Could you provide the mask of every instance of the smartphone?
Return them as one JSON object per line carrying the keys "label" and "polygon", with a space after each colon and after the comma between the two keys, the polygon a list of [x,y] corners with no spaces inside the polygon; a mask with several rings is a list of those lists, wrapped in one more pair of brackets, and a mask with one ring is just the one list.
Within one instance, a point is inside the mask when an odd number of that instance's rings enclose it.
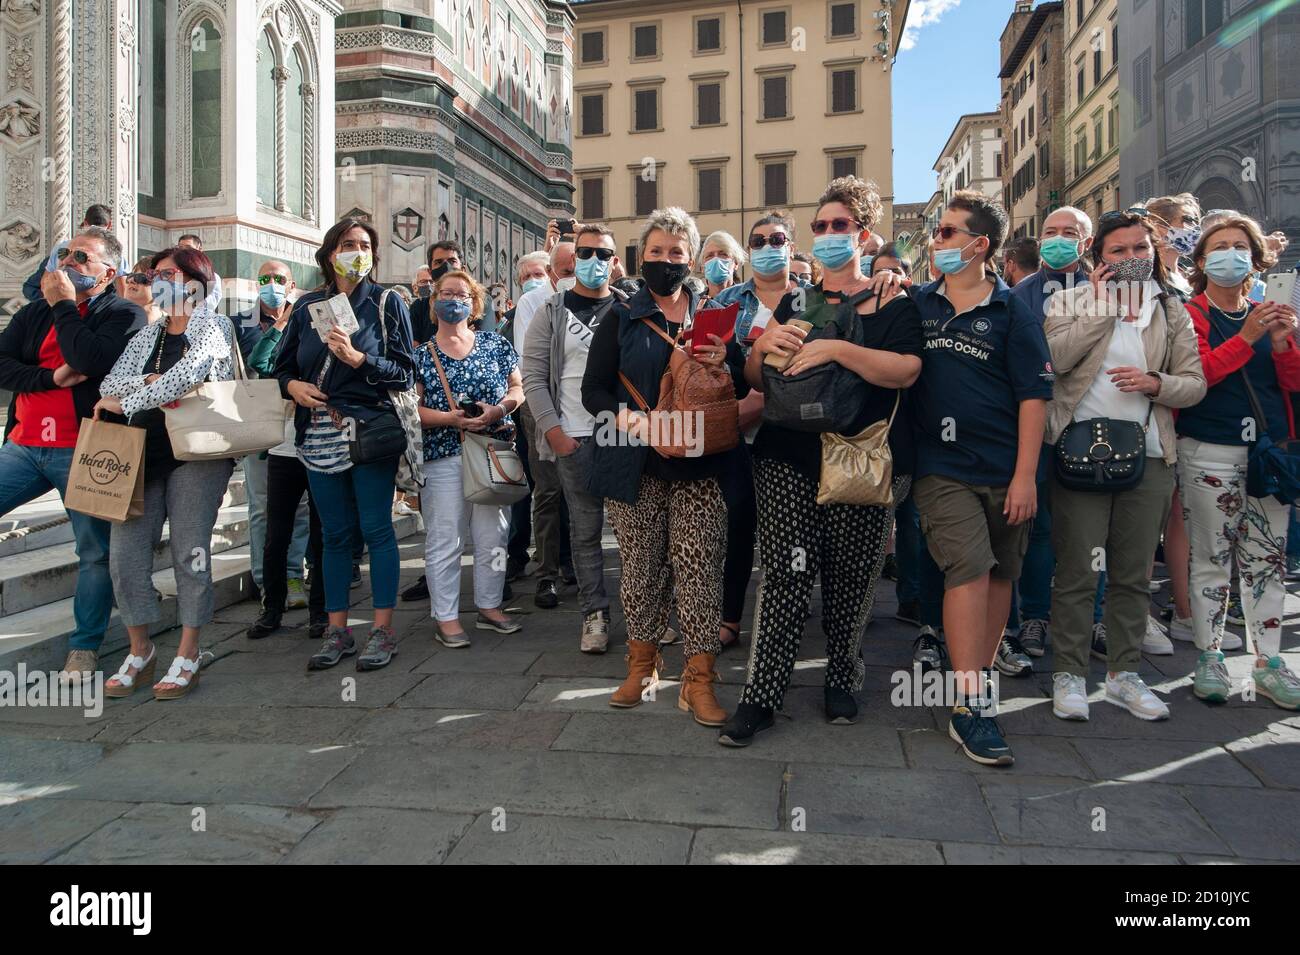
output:
{"label": "smartphone", "polygon": [[564,219],[562,220],[557,220],[557,228],[558,232],[561,237],[574,235],[576,231],[576,224],[574,219]]}
{"label": "smartphone", "polygon": [[483,411],[481,406],[467,395],[461,394],[457,399],[457,407],[469,417],[478,417],[482,415]]}
{"label": "smartphone", "polygon": [[1297,282],[1297,272],[1292,271],[1266,275],[1266,290],[1264,298],[1264,303],[1290,304],[1294,295]]}

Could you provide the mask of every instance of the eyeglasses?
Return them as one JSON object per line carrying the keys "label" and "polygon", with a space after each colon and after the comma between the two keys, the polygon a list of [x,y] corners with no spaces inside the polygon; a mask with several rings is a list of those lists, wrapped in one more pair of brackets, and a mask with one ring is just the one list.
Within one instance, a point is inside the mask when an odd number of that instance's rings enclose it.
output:
{"label": "eyeglasses", "polygon": [[85,251],[79,249],[75,250],[65,247],[58,250],[56,257],[60,260],[70,257],[78,264],[83,265],[90,263],[107,264],[100,260],[91,258]]}
{"label": "eyeglasses", "polygon": [[437,299],[440,301],[459,301],[468,304],[472,302],[472,297],[466,294],[454,293],[443,291],[438,294]]}
{"label": "eyeglasses", "polygon": [[953,226],[947,226],[941,225],[935,227],[932,231],[932,238],[938,241],[946,241],[950,240],[959,233],[975,237],[982,237],[984,234]]}
{"label": "eyeglasses", "polygon": [[609,261],[615,254],[614,250],[606,248],[590,247],[583,247],[575,250],[575,256],[577,259],[584,260],[590,259],[593,255],[603,262]]}
{"label": "eyeglasses", "polygon": [[844,233],[850,231],[851,227],[860,227],[860,222],[854,219],[837,217],[829,220],[815,219],[811,225],[812,232],[816,235],[821,235],[829,231],[836,233]]}
{"label": "eyeglasses", "polygon": [[258,275],[257,282],[259,286],[265,286],[273,282],[277,285],[283,286],[287,284],[289,278],[278,274]]}
{"label": "eyeglasses", "polygon": [[150,274],[150,278],[160,278],[166,281],[172,281],[177,276],[183,274],[179,268],[171,268],[167,269],[155,270]]}
{"label": "eyeglasses", "polygon": [[785,233],[777,232],[769,236],[765,236],[758,234],[753,234],[749,236],[748,243],[750,249],[757,250],[769,245],[774,248],[781,248],[791,241]]}

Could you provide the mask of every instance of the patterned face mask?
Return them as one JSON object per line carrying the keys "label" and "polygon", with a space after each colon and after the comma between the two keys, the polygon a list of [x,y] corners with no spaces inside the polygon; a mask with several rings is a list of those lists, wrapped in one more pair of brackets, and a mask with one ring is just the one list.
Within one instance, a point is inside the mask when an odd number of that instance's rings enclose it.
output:
{"label": "patterned face mask", "polygon": [[1153,271],[1153,259],[1149,258],[1131,257],[1114,262],[1106,263],[1109,267],[1114,280],[1118,282],[1145,282],[1151,278]]}

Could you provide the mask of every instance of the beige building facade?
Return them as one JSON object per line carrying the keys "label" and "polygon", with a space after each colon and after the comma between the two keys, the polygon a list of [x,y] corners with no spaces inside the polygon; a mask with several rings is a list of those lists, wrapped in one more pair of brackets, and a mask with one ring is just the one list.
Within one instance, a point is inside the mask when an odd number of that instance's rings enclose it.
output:
{"label": "beige building facade", "polygon": [[1102,213],[1119,208],[1120,139],[1119,132],[1119,37],[1117,0],[1064,0],[1066,92],[1066,137],[1070,151],[1070,165],[1065,187],[1066,202],[1081,209],[1095,221]]}
{"label": "beige building facade", "polygon": [[608,224],[630,271],[636,272],[635,249],[642,220],[653,208],[678,204],[696,216],[702,236],[723,228],[743,241],[750,224],[771,208],[789,210],[796,220],[798,246],[811,248],[808,227],[817,199],[830,178],[851,173],[877,181],[884,205],[881,231],[888,231],[892,218],[891,66],[907,15],[907,0],[884,6],[876,0],[735,0],[724,2],[668,0],[651,5],[639,0],[574,0],[573,158],[577,219]]}

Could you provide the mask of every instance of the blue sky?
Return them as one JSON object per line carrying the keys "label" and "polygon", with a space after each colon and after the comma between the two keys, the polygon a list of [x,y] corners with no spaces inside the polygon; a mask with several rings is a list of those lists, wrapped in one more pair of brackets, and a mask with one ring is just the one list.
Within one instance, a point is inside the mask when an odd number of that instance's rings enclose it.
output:
{"label": "blue sky", "polygon": [[894,162],[893,170],[895,202],[925,202],[934,191],[935,177],[932,166],[960,114],[989,111],[998,108],[1000,88],[999,38],[1014,5],[1010,0],[912,0],[908,18],[908,29],[894,65],[892,81]]}

